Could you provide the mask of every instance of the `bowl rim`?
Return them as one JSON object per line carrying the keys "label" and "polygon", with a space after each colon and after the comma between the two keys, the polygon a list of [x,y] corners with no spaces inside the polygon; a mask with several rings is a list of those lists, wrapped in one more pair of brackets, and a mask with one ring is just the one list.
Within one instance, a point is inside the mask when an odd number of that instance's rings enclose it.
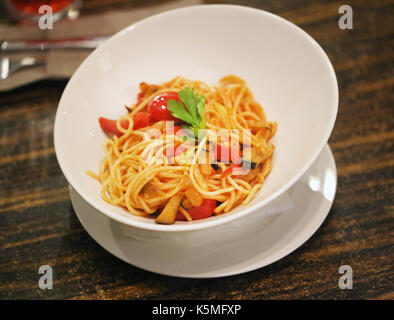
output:
{"label": "bowl rim", "polygon": [[[239,219],[263,207],[278,197],[289,189],[303,175],[316,159],[329,139],[334,126],[338,110],[339,96],[338,84],[335,71],[328,56],[319,44],[309,34],[293,23],[275,14],[259,9],[239,5],[217,4],[208,4],[184,7],[170,10],[150,16],[128,26],[119,31],[98,47],[84,60],[74,73],[65,88],[60,99],[56,113],[54,128],[54,146],[56,157],[62,172],[68,182],[85,201],[99,212],[116,221],[129,226],[144,230],[168,232],[180,232],[207,229]],[[116,39],[136,28],[159,18],[192,10],[204,10],[219,9],[224,10],[240,10],[247,13],[264,15],[276,20],[287,25],[292,28],[302,36],[307,38],[317,50],[320,54],[328,67],[330,79],[333,84],[334,111],[328,121],[329,125],[324,138],[306,163],[298,173],[291,179],[261,201],[252,205],[248,205],[240,212],[236,214],[226,214],[222,215],[216,219],[199,220],[199,224],[187,223],[168,225],[154,224],[130,219],[106,208],[92,200],[72,177],[68,172],[67,165],[63,162],[61,148],[57,141],[60,133],[57,124],[60,120],[61,116],[61,107],[64,102],[64,97],[70,86],[74,80],[80,73],[85,64],[110,45]]]}

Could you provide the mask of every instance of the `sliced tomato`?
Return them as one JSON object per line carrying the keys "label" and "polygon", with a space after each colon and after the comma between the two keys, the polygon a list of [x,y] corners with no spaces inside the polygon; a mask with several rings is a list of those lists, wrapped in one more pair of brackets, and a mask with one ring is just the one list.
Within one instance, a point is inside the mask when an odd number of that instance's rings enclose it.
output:
{"label": "sliced tomato", "polygon": [[[192,207],[192,208],[188,210],[188,212],[193,220],[197,220],[207,218],[213,215],[214,211],[216,207],[216,200],[212,199],[203,199],[202,203],[200,206],[196,207]],[[176,219],[177,220],[181,221],[185,221],[187,220],[185,216],[180,212],[178,212]]]}
{"label": "sliced tomato", "polygon": [[231,162],[236,163],[240,163],[241,161],[241,153],[239,147],[240,146],[236,147],[236,146],[232,147],[228,145],[222,144],[218,144],[216,147],[216,152],[217,160],[218,160],[224,163],[229,163]]}
{"label": "sliced tomato", "polygon": [[177,92],[166,92],[157,96],[149,103],[147,108],[152,120],[154,121],[169,120],[175,120],[176,118],[172,116],[171,112],[167,109],[167,104],[169,100],[173,99],[176,101],[180,101],[179,97]]}
{"label": "sliced tomato", "polygon": [[137,112],[137,113],[133,115],[133,123],[134,121],[133,128],[135,130],[140,128],[147,127],[150,123],[150,117],[149,113],[140,111],[142,112]]}
{"label": "sliced tomato", "polygon": [[[122,132],[118,130],[116,123],[117,123],[117,120],[108,119],[100,116],[99,121],[100,125],[103,131],[108,134],[115,134],[119,137],[123,134]],[[144,112],[137,112],[133,117],[133,129],[137,129],[148,126],[150,122],[150,117],[148,113]],[[127,129],[129,124],[130,123],[126,120],[122,120],[121,123],[121,127],[125,129]]]}
{"label": "sliced tomato", "polygon": [[225,178],[230,175],[234,173],[235,173],[235,171],[241,170],[242,164],[236,164],[231,167],[227,169],[222,173],[221,178]]}
{"label": "sliced tomato", "polygon": [[[108,134],[116,134],[118,137],[122,135],[123,133],[119,131],[116,124],[118,122],[115,120],[113,120],[102,117],[100,117],[99,120],[100,125],[103,131]],[[122,128],[127,129],[128,127],[128,122],[127,120],[123,120],[121,123]]]}

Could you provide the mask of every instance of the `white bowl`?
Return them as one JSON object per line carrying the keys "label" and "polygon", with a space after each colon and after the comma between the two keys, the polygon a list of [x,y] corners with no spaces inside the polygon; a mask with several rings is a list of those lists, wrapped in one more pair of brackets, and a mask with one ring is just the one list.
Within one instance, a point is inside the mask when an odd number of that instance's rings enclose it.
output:
{"label": "white bowl", "polygon": [[[56,116],[54,134],[56,154],[61,168],[69,183],[86,202],[110,218],[137,229],[171,232],[198,230],[212,227],[244,217],[265,205],[291,187],[316,159],[329,137],[336,118],[338,103],[338,89],[334,70],[325,52],[309,35],[293,24],[273,14],[252,8],[227,5],[204,5],[173,10],[153,16],[137,23],[119,32],[93,52],[81,65],[70,80],[61,98]],[[276,148],[273,160],[273,170],[260,191],[248,206],[237,208],[228,214],[190,222],[177,222],[173,225],[158,225],[151,219],[134,216],[119,207],[110,205],[100,198],[100,183],[85,174],[86,170],[98,171],[99,164],[104,156],[102,145],[106,138],[98,124],[99,116],[117,118],[125,113],[124,104],[135,103],[139,82],[158,83],[169,80],[178,75],[215,85],[220,78],[229,74],[237,75],[246,80],[257,100],[263,105],[268,119],[278,123],[278,131],[272,142]]]}

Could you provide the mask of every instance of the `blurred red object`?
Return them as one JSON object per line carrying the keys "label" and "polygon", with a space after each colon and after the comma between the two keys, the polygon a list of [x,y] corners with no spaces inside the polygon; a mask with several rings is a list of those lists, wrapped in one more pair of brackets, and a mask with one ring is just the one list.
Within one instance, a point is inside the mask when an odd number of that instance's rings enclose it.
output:
{"label": "blurred red object", "polygon": [[39,10],[41,6],[46,5],[50,6],[54,15],[54,20],[56,21],[66,16],[69,16],[69,12],[73,10],[78,11],[82,4],[82,0],[6,0],[6,7],[12,18],[19,20],[29,20],[36,21],[39,17]]}
{"label": "blurred red object", "polygon": [[43,5],[49,5],[52,9],[53,13],[57,12],[65,8],[71,4],[75,0],[10,0],[8,4],[22,13],[27,14],[34,15],[38,14],[39,10],[39,8]]}

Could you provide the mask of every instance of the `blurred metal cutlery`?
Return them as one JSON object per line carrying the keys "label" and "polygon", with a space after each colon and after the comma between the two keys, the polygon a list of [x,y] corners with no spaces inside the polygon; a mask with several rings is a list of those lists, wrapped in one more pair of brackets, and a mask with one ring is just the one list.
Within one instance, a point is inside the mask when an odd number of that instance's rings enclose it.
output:
{"label": "blurred metal cutlery", "polygon": [[42,57],[27,57],[20,59],[15,59],[7,57],[1,57],[0,60],[0,79],[4,80],[17,71],[20,70],[31,67],[45,65],[46,63],[45,57],[41,56]]}
{"label": "blurred metal cutlery", "polygon": [[43,51],[55,49],[93,49],[108,39],[110,37],[104,36],[99,37],[85,37],[81,38],[59,39],[43,40],[45,41],[37,40],[4,40],[0,41],[0,53],[5,52],[37,51]]}

